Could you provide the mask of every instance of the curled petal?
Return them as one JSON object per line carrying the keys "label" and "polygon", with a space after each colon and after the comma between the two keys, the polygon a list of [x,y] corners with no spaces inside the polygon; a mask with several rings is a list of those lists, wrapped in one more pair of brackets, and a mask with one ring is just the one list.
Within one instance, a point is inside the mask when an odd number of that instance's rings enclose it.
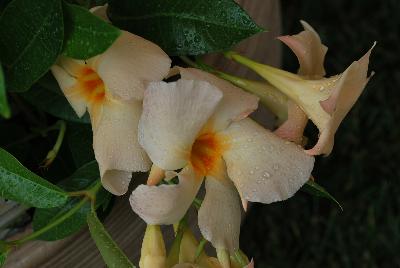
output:
{"label": "curled petal", "polygon": [[216,110],[214,115],[210,120],[213,124],[214,131],[219,131],[225,129],[233,121],[241,120],[257,109],[259,98],[254,95],[248,93],[228,82],[214,75],[197,69],[189,68],[179,68],[182,79],[189,80],[202,80],[208,82],[222,91],[223,97]]}
{"label": "curled petal", "polygon": [[288,36],[282,36],[277,38],[288,46],[294,52],[298,59],[300,66],[298,74],[313,79],[317,78],[321,78],[325,76],[324,61],[325,56],[328,48],[322,44],[319,36],[317,32],[305,21],[301,21],[301,22],[305,30],[296,35]]}
{"label": "curled petal", "polygon": [[103,185],[107,190],[116,195],[121,195],[127,192],[132,172],[149,170],[151,164],[146,154],[137,141],[137,128],[139,119],[141,112],[141,102],[137,101],[107,101],[102,106],[102,112],[94,114],[90,113],[92,121],[96,121],[96,129],[93,124],[93,146],[96,159],[99,164],[100,172]]}
{"label": "curled petal", "polygon": [[143,111],[139,125],[139,141],[150,157],[153,162],[159,167],[166,170],[175,170],[181,168],[186,165],[189,159],[192,145],[199,133],[214,111],[222,97],[222,92],[210,84],[204,81],[182,80],[173,83],[157,82],[150,83],[145,94],[143,106]]}
{"label": "curled petal", "polygon": [[111,23],[107,15],[107,12],[108,4],[106,4],[102,6],[96,6],[91,8],[89,11],[93,14],[97,16],[105,21],[109,23]]}
{"label": "curled petal", "polygon": [[250,119],[245,119],[234,123],[223,133],[231,138],[231,148],[225,152],[223,156],[226,162],[228,174],[234,183],[243,198],[253,202],[270,203],[287,199],[294,195],[309,178],[314,165],[314,158],[306,154],[302,148],[292,143],[283,140]]}
{"label": "curled petal", "polygon": [[325,154],[329,154],[332,150],[334,143],[334,136],[340,124],[357,100],[371,77],[367,76],[370,55],[375,44],[360,60],[359,60],[352,63],[341,76],[337,84],[332,90],[330,97],[326,100],[321,102],[321,105],[325,112],[331,114],[330,120],[326,124],[323,129],[320,129],[320,136],[316,145],[311,149],[307,151],[310,155]]}
{"label": "curled petal", "polygon": [[320,137],[316,147],[307,152],[312,155],[321,154],[328,154],[332,151],[333,145],[333,138],[336,131],[341,122],[358,98],[369,80],[367,74],[369,61],[369,57],[373,47],[359,60],[352,63],[343,74],[317,80],[307,80],[300,76],[269,66],[260,64],[237,54],[229,54],[232,58],[254,70],[285,94],[301,108],[319,129]]}
{"label": "curled petal", "polygon": [[178,175],[179,179],[179,183],[175,185],[164,185],[157,186],[139,185],[132,193],[130,199],[130,203],[134,211],[148,224],[173,224],[178,222],[183,217],[190,206],[200,187],[202,182],[202,178],[197,177],[191,167],[187,165]]}
{"label": "curled petal", "polygon": [[308,121],[308,117],[298,105],[293,102],[294,101],[289,100],[287,110],[288,108],[288,119],[281,125],[279,127],[274,133],[279,137],[297,144],[302,144],[303,138],[303,133]]}
{"label": "curled petal", "polygon": [[241,205],[238,193],[235,187],[225,173],[225,177],[217,178],[208,176],[205,182],[206,190],[206,194],[198,214],[199,227],[203,237],[212,243],[213,247],[217,248],[227,249],[232,253],[239,248],[239,240],[241,216]]}
{"label": "curled petal", "polygon": [[123,30],[121,35],[112,45],[112,46],[101,55],[99,57],[92,67],[95,69],[104,82],[108,90],[114,96],[125,100],[134,99],[142,100],[146,83],[153,81],[161,81],[168,73],[170,68],[171,60],[163,50],[155,44],[143,38]]}
{"label": "curled petal", "polygon": [[80,92],[76,90],[74,86],[77,84],[77,80],[64,70],[64,69],[57,65],[52,65],[51,70],[53,75],[57,81],[62,91],[70,104],[78,116],[81,117],[85,114],[87,107],[87,103],[85,99]]}

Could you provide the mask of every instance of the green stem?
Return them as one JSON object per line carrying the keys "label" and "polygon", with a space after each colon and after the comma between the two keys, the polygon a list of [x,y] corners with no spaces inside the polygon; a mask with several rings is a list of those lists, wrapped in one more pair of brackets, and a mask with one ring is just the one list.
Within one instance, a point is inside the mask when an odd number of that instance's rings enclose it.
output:
{"label": "green stem", "polygon": [[194,207],[198,210],[199,210],[202,204],[202,200],[198,198],[194,198],[193,203]]}
{"label": "green stem", "polygon": [[234,256],[235,260],[239,263],[241,267],[244,267],[248,265],[248,261],[243,257],[243,254],[240,249],[234,252]]}
{"label": "green stem", "polygon": [[57,155],[61,147],[62,143],[63,142],[66,130],[66,124],[64,121],[60,120],[56,123],[56,125],[59,129],[59,131],[56,142],[52,149],[48,153],[45,160],[44,161],[44,166],[46,167],[50,165],[53,162]]}
{"label": "green stem", "polygon": [[7,242],[7,244],[12,245],[20,245],[26,242],[34,239],[38,237],[52,228],[60,224],[74,214],[81,209],[81,207],[85,205],[85,203],[89,201],[89,198],[85,197],[70,210],[68,212],[49,224],[42,228],[21,239]]}
{"label": "green stem", "polygon": [[23,138],[13,142],[6,145],[5,144],[5,148],[13,147],[14,146],[23,143],[25,143],[40,136],[46,136],[48,132],[59,129],[58,122],[57,123],[42,130],[34,130],[35,133],[28,135]]}
{"label": "green stem", "polygon": [[203,236],[202,239],[200,241],[195,253],[195,263],[197,263],[198,262],[201,255],[204,250],[204,248],[207,242],[208,242]]}

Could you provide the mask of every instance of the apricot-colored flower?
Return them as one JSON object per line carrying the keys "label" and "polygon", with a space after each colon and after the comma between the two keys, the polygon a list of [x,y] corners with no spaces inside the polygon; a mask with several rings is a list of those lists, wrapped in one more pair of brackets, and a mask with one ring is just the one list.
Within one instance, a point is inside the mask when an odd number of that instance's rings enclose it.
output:
{"label": "apricot-colored flower", "polygon": [[79,117],[83,116],[87,110],[90,115],[93,133],[93,146],[96,159],[99,164],[101,178],[104,187],[113,194],[120,195],[126,193],[133,171],[147,171],[151,164],[146,154],[137,142],[137,127],[142,108],[142,101],[145,87],[148,82],[162,80],[168,73],[170,66],[170,59],[158,46],[138,36],[122,31],[120,37],[102,54],[86,60],[76,60],[62,56],[51,69],[65,96]]}
{"label": "apricot-colored flower", "polygon": [[[211,242],[216,249],[228,249],[231,253],[238,248],[241,215],[239,194],[245,200],[256,202],[269,203],[289,198],[309,179],[315,159],[305,154],[303,149],[292,143],[283,140],[246,117],[257,108],[258,98],[213,75],[194,69],[180,69],[182,79],[172,83],[159,82],[150,83],[145,93],[142,116],[139,125],[139,141],[157,168],[166,171],[165,177],[179,176],[179,183],[175,185],[141,185],[134,190],[130,199],[133,210],[149,224],[171,224],[180,220],[184,215],[191,204],[205,178],[206,194],[199,211],[199,227],[204,237]],[[181,172],[173,172],[181,168]]]}
{"label": "apricot-colored flower", "polygon": [[[320,133],[318,142],[313,148],[306,151],[311,155],[328,154],[332,151],[334,142],[334,136],[341,122],[359,97],[368,82],[370,77],[367,76],[369,60],[370,55],[373,47],[359,60],[354,62],[341,74],[326,78],[314,80],[304,76],[294,74],[266,65],[258,63],[233,52],[226,55],[247,66],[255,71],[283,93],[299,107],[318,128]],[[319,75],[324,73],[323,67],[321,61],[327,49],[321,45],[314,51],[319,51],[318,56],[310,58],[300,54],[305,50],[311,52],[311,47],[306,46],[307,42],[297,36],[294,37],[284,37],[283,40],[290,45],[298,57],[302,67],[300,70],[303,74],[309,71]],[[293,120],[288,124],[300,124],[300,129],[304,128],[303,124],[305,120],[303,116],[302,118]],[[319,40],[312,28],[306,29],[305,33],[309,32],[308,36],[314,36],[315,43]],[[291,117],[289,109],[289,118],[296,116],[301,116],[301,111],[294,111]],[[312,69],[307,62],[313,62],[319,68]],[[282,136],[282,133],[277,132]]]}

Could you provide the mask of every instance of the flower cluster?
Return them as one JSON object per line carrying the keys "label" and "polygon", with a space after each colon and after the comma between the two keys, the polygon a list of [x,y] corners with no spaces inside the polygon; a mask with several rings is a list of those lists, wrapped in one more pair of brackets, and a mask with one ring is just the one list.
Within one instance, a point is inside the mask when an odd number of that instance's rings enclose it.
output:
{"label": "flower cluster", "polygon": [[[51,69],[66,98],[80,117],[88,110],[92,124],[94,152],[99,165],[103,186],[114,195],[126,194],[133,171],[151,171],[146,185],[141,185],[133,191],[129,201],[133,209],[148,225],[142,249],[141,267],[166,267],[166,253],[158,225],[175,224],[183,218],[196,197],[204,180],[206,192],[198,211],[198,223],[202,236],[211,243],[218,252],[226,252],[231,255],[239,250],[239,237],[241,217],[241,203],[246,210],[248,201],[267,204],[290,198],[310,179],[314,164],[314,155],[331,153],[333,146],[334,135],[341,122],[362,92],[369,79],[367,75],[370,51],[340,74],[324,79],[325,72],[323,64],[327,48],[322,44],[318,35],[307,23],[302,22],[305,30],[297,35],[278,38],[290,47],[299,59],[300,65],[299,74],[294,74],[269,66],[260,64],[233,52],[225,54],[230,58],[251,68],[268,81],[268,88],[285,100],[280,108],[289,117],[273,132],[260,125],[248,116],[258,108],[259,97],[244,91],[231,83],[214,75],[198,69],[175,67],[171,68],[171,60],[157,45],[128,32],[124,32],[107,51],[102,54],[84,61],[63,57]],[[238,267],[227,261],[219,254],[219,263],[205,256],[199,259],[205,264],[195,264],[190,260],[178,261],[175,267]],[[317,144],[306,151],[304,147],[303,132],[309,118],[318,127],[320,134]],[[186,254],[190,255],[197,244],[191,233],[184,235]],[[174,75],[181,76],[176,82],[163,82],[164,78]],[[95,10],[95,14],[105,18],[101,8]]]}

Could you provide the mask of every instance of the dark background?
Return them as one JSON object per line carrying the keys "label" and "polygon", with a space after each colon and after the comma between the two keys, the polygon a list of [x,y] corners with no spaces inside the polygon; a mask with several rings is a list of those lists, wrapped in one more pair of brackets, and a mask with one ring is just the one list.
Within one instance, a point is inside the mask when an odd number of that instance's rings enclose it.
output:
{"label": "dark background", "polygon": [[[376,72],[359,100],[342,124],[336,135],[334,151],[328,158],[318,158],[314,174],[318,183],[326,188],[343,205],[343,212],[331,202],[325,199],[318,199],[301,192],[287,201],[270,205],[254,204],[243,225],[241,236],[241,247],[248,255],[255,258],[257,267],[400,267],[400,136],[400,59],[399,55],[400,41],[400,1],[396,0],[374,1],[370,0],[356,0],[350,1],[282,0],[283,34],[295,34],[302,30],[299,19],[307,20],[320,34],[323,43],[329,47],[325,66],[329,75],[341,72],[353,61],[358,60],[372,45],[373,41],[379,42],[372,53],[370,69]],[[285,47],[284,52],[284,67],[295,73],[298,67],[296,57]],[[315,128],[308,126],[306,134],[315,138]]]}

